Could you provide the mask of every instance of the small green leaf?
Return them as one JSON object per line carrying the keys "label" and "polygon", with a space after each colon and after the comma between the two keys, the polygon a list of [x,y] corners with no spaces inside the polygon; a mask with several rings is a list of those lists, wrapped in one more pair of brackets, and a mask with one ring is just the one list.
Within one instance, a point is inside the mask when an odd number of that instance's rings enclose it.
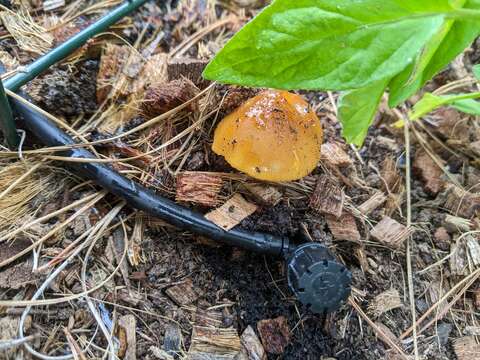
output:
{"label": "small green leaf", "polygon": [[426,93],[421,100],[416,103],[413,108],[409,115],[410,120],[416,120],[425,115],[429,113],[435,109],[443,105],[447,102],[445,98],[441,96],[437,96],[430,93]]}
{"label": "small green leaf", "polygon": [[465,113],[475,115],[480,115],[480,102],[472,99],[463,99],[465,100],[460,100],[453,103],[452,106],[453,107],[458,110]]}
{"label": "small green leaf", "polygon": [[480,80],[480,64],[479,64],[472,66],[472,71],[474,75],[477,80]]}
{"label": "small green leaf", "polygon": [[[456,108],[467,113],[471,113],[468,111],[475,111],[474,104],[466,100],[472,100],[480,97],[480,92],[475,92],[473,93],[462,94],[444,95],[434,95],[430,93],[426,93],[421,100],[416,103],[413,108],[409,115],[410,120],[416,120],[429,113],[435,109],[441,106],[447,105],[451,105]],[[460,109],[462,108],[466,110],[466,111]]]}
{"label": "small green leaf", "polygon": [[294,89],[348,90],[366,86],[377,81],[393,77],[415,59],[418,53],[444,23],[445,14],[454,9],[447,0],[295,0],[276,0],[239,31],[216,56],[204,71],[204,77],[211,80],[249,86]]}
{"label": "small green leaf", "polygon": [[367,134],[369,126],[372,124],[380,101],[389,80],[384,80],[370,85],[370,86],[345,92],[340,97],[338,103],[338,115],[343,127],[342,134],[349,143],[353,143],[358,146],[362,145]]}

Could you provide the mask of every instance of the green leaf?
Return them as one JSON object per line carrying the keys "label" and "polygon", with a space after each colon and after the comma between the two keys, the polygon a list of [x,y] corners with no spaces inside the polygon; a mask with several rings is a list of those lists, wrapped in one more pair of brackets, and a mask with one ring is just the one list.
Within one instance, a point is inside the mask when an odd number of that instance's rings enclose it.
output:
{"label": "green leaf", "polygon": [[443,97],[434,95],[430,93],[426,93],[421,100],[416,103],[413,108],[409,115],[410,120],[415,120],[429,113],[435,109],[447,103],[447,100]]}
{"label": "green leaf", "polygon": [[[395,77],[389,85],[390,90],[389,105],[393,108],[406,100],[420,89],[423,85],[444,68],[457,56],[465,50],[480,33],[480,24],[478,21],[466,20],[447,20],[444,24],[441,31],[436,34],[429,42],[426,46],[427,50],[423,52],[418,62],[424,62],[416,65],[412,64]],[[465,2],[464,7],[467,9],[480,10],[480,2],[477,0],[470,0]],[[455,6],[462,5],[458,1]]]}
{"label": "green leaf", "polygon": [[377,82],[366,87],[344,92],[340,97],[338,103],[338,112],[339,118],[342,124],[342,134],[348,142],[360,146],[362,145],[367,134],[368,130],[374,119],[379,103],[387,85],[388,80]]}
{"label": "green leaf", "polygon": [[475,115],[480,115],[480,102],[477,101],[472,99],[467,99],[463,100],[460,100],[453,103],[452,106],[453,107],[458,110],[465,113]]}
{"label": "green leaf", "polygon": [[479,64],[472,66],[472,71],[474,75],[477,80],[480,80],[480,64]]}
{"label": "green leaf", "polygon": [[[462,108],[468,111],[468,106],[470,106],[470,111],[474,111],[474,104],[466,100],[472,100],[480,97],[480,92],[475,92],[473,93],[462,94],[446,95],[434,95],[430,93],[426,93],[421,100],[416,103],[413,108],[409,115],[410,120],[416,120],[425,115],[429,113],[435,109],[441,106],[447,105],[451,105],[460,110],[469,113],[471,112],[466,111],[459,109]],[[471,113],[475,114],[474,112]]]}
{"label": "green leaf", "polygon": [[401,71],[416,58],[417,54],[443,25],[445,21],[445,15],[454,9],[448,0],[292,0],[276,0],[239,31],[216,56],[204,71],[204,77],[213,80],[250,86],[295,89],[347,90],[364,87],[375,82],[393,77]]}

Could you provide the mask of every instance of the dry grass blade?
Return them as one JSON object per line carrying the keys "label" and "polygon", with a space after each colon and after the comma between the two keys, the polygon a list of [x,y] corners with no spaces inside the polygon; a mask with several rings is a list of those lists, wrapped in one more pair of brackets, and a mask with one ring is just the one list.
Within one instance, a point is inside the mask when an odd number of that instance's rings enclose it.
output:
{"label": "dry grass blade", "polygon": [[68,224],[77,217],[92,207],[96,203],[102,199],[106,195],[106,191],[102,191],[95,197],[94,197],[92,201],[88,203],[78,210],[72,215],[67,219],[58,225],[41,238],[37,240],[31,245],[10,258],[0,262],[0,268],[1,268],[11,263],[17,259],[28,253],[43,243],[57,232]]}
{"label": "dry grass blade", "polygon": [[[415,327],[418,327],[433,311],[447,300],[451,296],[462,286],[463,287],[454,297],[448,304],[448,306],[445,306],[444,311],[438,312],[432,321],[422,328],[422,332],[423,331],[434,323],[445,314],[452,305],[456,303],[470,286],[474,282],[480,277],[480,269],[477,269],[469,275],[460,281],[432,306],[419,318],[415,324]],[[400,337],[400,339],[404,339],[410,335],[413,332],[414,326],[412,326],[404,332]]]}
{"label": "dry grass blade", "polygon": [[19,11],[15,12],[8,10],[0,12],[0,18],[10,34],[15,40],[20,48],[26,51],[41,55],[50,50],[53,43],[53,38],[44,28],[37,24],[35,22],[28,13],[23,8]]}
{"label": "dry grass blade", "polygon": [[55,173],[39,174],[36,171],[42,166],[41,162],[34,163],[15,162],[5,164],[0,171],[0,236],[11,229],[13,226],[18,225],[18,219],[26,218],[28,214],[32,213],[36,210],[31,207],[32,202],[41,195],[42,202],[46,202],[57,194],[62,184],[54,181]]}
{"label": "dry grass blade", "polygon": [[224,19],[218,21],[200,30],[192,35],[188,38],[183,41],[183,42],[170,52],[170,57],[180,57],[193,45],[200,40],[200,39],[214,30],[227,24],[236,21],[236,17],[231,16]]}
{"label": "dry grass blade", "polygon": [[21,226],[16,228],[16,229],[4,234],[0,237],[0,243],[13,238],[15,236],[27,230],[37,224],[45,222],[78,206],[86,202],[90,201],[98,195],[98,193],[94,193],[76,201],[58,210],[44,216],[36,219]]}

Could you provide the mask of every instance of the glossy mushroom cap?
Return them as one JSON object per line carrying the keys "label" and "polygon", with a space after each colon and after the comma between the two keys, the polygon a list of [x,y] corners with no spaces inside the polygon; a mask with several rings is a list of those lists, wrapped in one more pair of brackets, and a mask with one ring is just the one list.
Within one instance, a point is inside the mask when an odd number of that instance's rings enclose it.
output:
{"label": "glossy mushroom cap", "polygon": [[215,131],[214,140],[212,149],[217,154],[222,155],[231,166],[255,178],[270,181],[290,181],[302,178],[310,173],[317,165],[320,159],[320,150],[322,142],[322,129],[319,119],[306,102],[298,95],[285,91],[267,90],[250,99],[221,121]]}

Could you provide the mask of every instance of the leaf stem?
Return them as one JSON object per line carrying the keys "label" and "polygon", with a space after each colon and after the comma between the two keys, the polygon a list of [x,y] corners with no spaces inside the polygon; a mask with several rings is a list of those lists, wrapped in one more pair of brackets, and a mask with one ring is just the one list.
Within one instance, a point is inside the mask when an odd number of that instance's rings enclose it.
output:
{"label": "leaf stem", "polygon": [[480,20],[480,11],[476,10],[468,9],[456,9],[452,11],[445,13],[445,17],[448,19],[461,20]]}

